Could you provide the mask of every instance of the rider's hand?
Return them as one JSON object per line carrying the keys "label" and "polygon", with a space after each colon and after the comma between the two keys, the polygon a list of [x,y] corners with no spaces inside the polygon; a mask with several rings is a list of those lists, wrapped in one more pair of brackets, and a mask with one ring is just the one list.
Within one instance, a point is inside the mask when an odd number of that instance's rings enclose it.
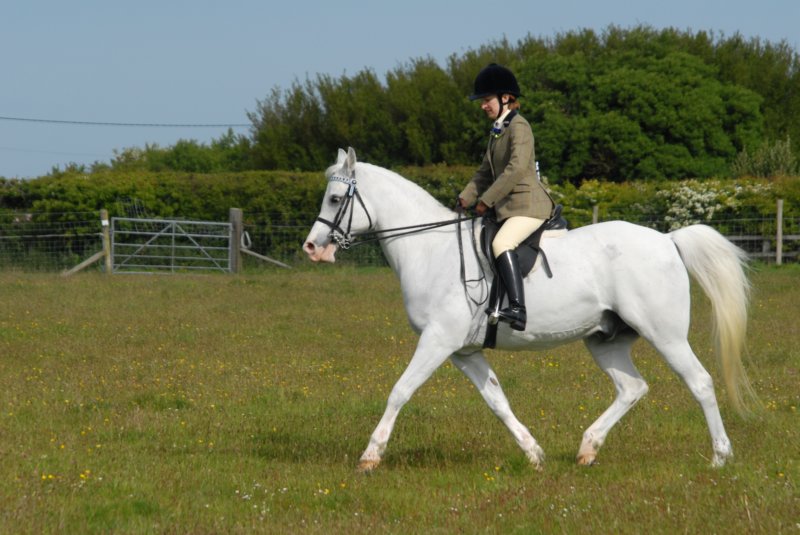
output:
{"label": "rider's hand", "polygon": [[456,202],[455,211],[460,213],[465,211],[468,207],[465,200],[460,197],[459,196],[456,200]]}
{"label": "rider's hand", "polygon": [[480,216],[484,216],[485,214],[489,209],[488,205],[487,205],[482,201],[481,201],[476,205],[475,210],[475,212]]}

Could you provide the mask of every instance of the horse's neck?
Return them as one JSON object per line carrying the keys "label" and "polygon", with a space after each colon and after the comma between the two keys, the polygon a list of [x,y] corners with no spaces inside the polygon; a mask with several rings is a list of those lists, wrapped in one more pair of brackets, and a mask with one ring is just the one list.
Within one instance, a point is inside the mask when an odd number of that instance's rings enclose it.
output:
{"label": "horse's neck", "polygon": [[383,230],[444,220],[452,218],[453,214],[421,187],[393,172],[371,165],[372,172],[380,176],[370,186],[370,190],[376,192],[372,197],[372,201],[380,215],[376,224],[377,230]]}
{"label": "horse's neck", "polygon": [[[382,231],[449,220],[454,218],[453,212],[446,208],[422,188],[397,174],[371,165],[371,171],[382,176],[375,176],[376,180],[370,181],[370,200],[377,215],[376,230]],[[397,272],[405,271],[408,266],[420,265],[423,256],[434,254],[441,249],[437,242],[445,240],[445,234],[454,240],[452,231],[446,233],[433,231],[411,233],[400,238],[390,238],[381,242],[388,261]]]}

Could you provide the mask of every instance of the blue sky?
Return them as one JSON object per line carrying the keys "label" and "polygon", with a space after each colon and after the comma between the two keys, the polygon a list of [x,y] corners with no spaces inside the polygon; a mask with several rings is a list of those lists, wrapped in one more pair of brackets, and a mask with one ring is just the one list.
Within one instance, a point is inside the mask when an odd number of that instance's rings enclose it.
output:
{"label": "blue sky", "polygon": [[[546,36],[583,28],[601,30],[611,24],[626,27],[642,24],[686,30],[709,30],[729,36],[736,32],[774,42],[783,40],[800,50],[800,0],[603,0],[506,0],[495,2],[467,0],[392,0],[314,0],[287,2],[244,0],[138,0],[132,3],[113,0],[6,0],[0,13],[0,116],[63,121],[174,124],[249,124],[246,114],[274,88],[288,88],[292,82],[325,73],[336,77],[370,68],[380,76],[414,58],[430,57],[444,66],[446,58],[505,37],[513,43],[527,35]],[[112,159],[114,150],[154,143],[167,147],[182,138],[207,142],[224,134],[226,128],[171,128],[73,125],[24,122],[0,119],[0,177],[37,177],[70,162],[85,164]],[[247,134],[247,126],[234,131]]]}

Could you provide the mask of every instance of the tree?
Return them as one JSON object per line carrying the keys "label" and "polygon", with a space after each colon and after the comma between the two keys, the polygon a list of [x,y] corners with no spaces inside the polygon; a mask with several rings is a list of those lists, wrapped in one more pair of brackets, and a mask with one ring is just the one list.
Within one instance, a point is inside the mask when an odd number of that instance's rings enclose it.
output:
{"label": "tree", "polygon": [[431,58],[412,61],[409,67],[395,69],[387,75],[387,93],[394,121],[402,135],[402,142],[393,156],[393,161],[421,165],[445,161],[459,161],[468,149],[470,140],[463,138],[465,127],[463,119],[466,115],[467,100],[450,77]]}
{"label": "tree", "polygon": [[[717,80],[714,69],[695,56],[663,46],[625,47],[618,32],[611,32],[612,39],[605,48],[597,48],[594,34],[589,33],[581,39],[571,36],[557,48],[573,51],[567,56],[552,54],[524,66],[521,71],[525,85],[532,88],[532,114],[538,133],[539,156],[552,179],[575,181],[592,178],[620,180],[724,175],[737,152],[760,138],[764,122],[759,110],[760,99],[754,92]],[[635,34],[635,42],[643,38]]]}
{"label": "tree", "polygon": [[584,179],[627,180],[720,176],[729,174],[731,165],[739,153],[779,139],[800,139],[800,122],[793,120],[800,112],[800,64],[797,53],[784,43],[775,45],[741,38],[738,34],[728,39],[714,34],[639,26],[627,29],[611,26],[600,33],[590,30],[567,32],[548,39],[529,36],[514,45],[503,39],[449,58],[444,70],[429,58],[417,59],[388,73],[385,84],[369,69],[352,76],[332,77],[324,74],[284,91],[275,89],[252,115],[251,161],[258,168],[319,170],[328,166],[337,147],[354,146],[365,160],[383,165],[451,163],[476,165],[486,147],[486,120],[467,99],[476,73],[491,61],[507,65],[517,74],[523,92],[522,111],[533,125],[537,155],[547,176],[556,181],[579,182]]}

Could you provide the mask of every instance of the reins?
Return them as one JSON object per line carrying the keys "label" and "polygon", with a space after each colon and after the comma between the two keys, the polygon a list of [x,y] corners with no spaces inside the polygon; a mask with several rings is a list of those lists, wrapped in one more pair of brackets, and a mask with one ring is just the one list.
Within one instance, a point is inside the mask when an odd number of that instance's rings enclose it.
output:
{"label": "reins", "polygon": [[[474,305],[481,306],[488,300],[488,294],[484,296],[482,300],[473,298],[469,293],[467,285],[469,283],[485,281],[486,274],[480,262],[478,264],[480,271],[480,278],[467,280],[463,246],[461,233],[459,228],[457,235],[460,263],[460,279],[466,296]],[[473,225],[472,232],[470,233],[472,246],[476,258],[479,258],[478,246],[475,237],[475,220],[478,216],[472,216],[463,220],[471,220]],[[458,218],[459,224],[462,220],[462,211],[458,209]]]}
{"label": "reins", "polygon": [[[459,224],[462,222],[476,219],[479,216],[473,216],[462,218],[460,213],[457,219],[399,227],[382,230],[367,231],[359,233],[354,233],[353,237],[361,238],[356,242],[351,242],[350,246],[352,247],[378,241],[417,233],[445,226]],[[459,242],[460,240],[460,232],[459,234]]]}
{"label": "reins", "polygon": [[[471,234],[471,245],[477,258],[479,254],[474,229],[475,220],[480,216],[475,215],[464,217],[462,211],[458,211],[458,217],[454,220],[450,220],[413,225],[382,230],[368,231],[353,234],[353,237],[366,238],[355,242],[349,239],[349,248],[386,239],[409,235],[433,229],[456,224],[470,221],[474,224]],[[481,266],[481,274],[479,278],[467,280],[462,234],[460,228],[456,233],[458,245],[460,265],[460,279],[466,295],[470,301],[479,306],[485,303],[488,297],[487,295],[482,299],[475,299],[469,293],[467,284],[485,280],[485,273]]]}
{"label": "reins", "polygon": [[[333,175],[328,180],[348,184],[348,190],[332,222],[319,216],[316,220],[325,224],[331,229],[329,236],[342,249],[346,250],[356,246],[393,238],[414,234],[450,225],[459,225],[463,222],[473,221],[473,230],[471,234],[471,241],[476,258],[480,256],[475,238],[474,223],[479,216],[475,215],[465,217],[460,209],[456,219],[398,227],[380,230],[369,230],[357,233],[351,233],[354,210],[352,206],[353,197],[357,200],[364,212],[369,223],[368,229],[373,228],[373,221],[358,190],[354,169],[349,177],[344,177]],[[486,274],[482,267],[480,278],[467,280],[462,237],[460,227],[457,236],[460,264],[460,279],[466,295],[475,305],[480,305],[486,302],[487,296],[480,300],[476,300],[470,295],[466,284],[485,280]],[[346,231],[340,226],[347,215],[349,208],[349,214]]]}

